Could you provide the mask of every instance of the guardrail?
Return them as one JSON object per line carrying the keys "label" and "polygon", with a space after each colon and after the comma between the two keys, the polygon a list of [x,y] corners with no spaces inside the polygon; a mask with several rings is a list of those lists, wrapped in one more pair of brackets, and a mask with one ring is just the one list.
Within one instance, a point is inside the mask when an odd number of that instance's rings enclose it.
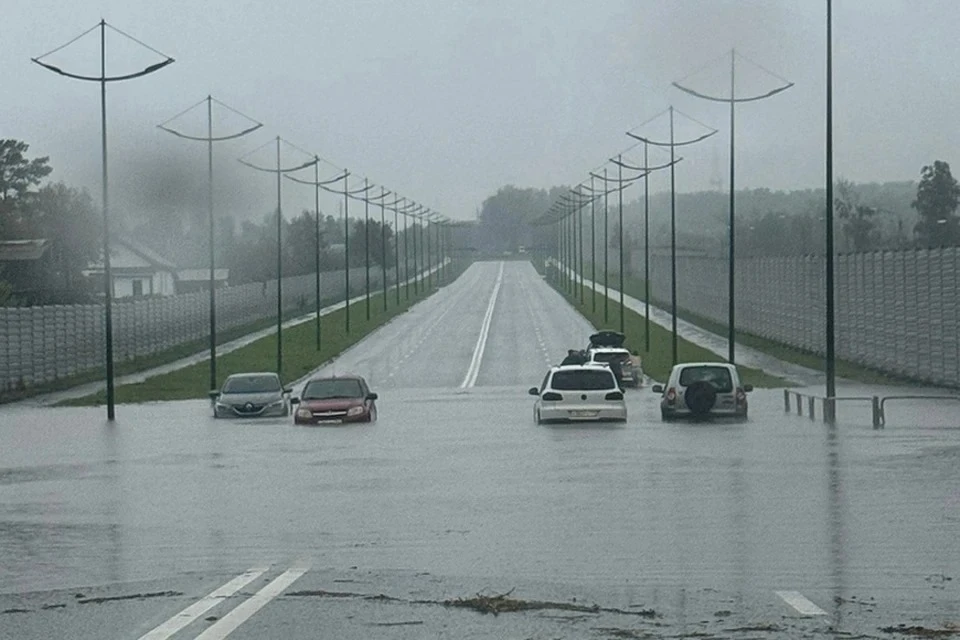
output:
{"label": "guardrail", "polygon": [[[838,396],[830,397],[814,394],[809,394],[788,389],[784,389],[784,408],[786,413],[790,413],[792,404],[796,407],[797,416],[803,416],[803,404],[807,403],[807,413],[811,421],[816,419],[816,402],[820,401],[823,422],[833,424],[836,420],[836,402],[869,402],[871,407],[873,429],[880,429],[885,427],[885,406],[887,402],[897,400],[909,400],[960,401],[960,396],[937,395],[927,394],[912,394],[881,396]],[[791,404],[791,396],[795,400]]]}

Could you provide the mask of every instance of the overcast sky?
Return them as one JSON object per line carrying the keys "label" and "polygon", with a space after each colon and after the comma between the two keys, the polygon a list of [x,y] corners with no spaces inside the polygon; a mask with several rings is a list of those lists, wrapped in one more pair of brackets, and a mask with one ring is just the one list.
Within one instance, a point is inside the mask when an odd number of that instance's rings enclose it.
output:
{"label": "overcast sky", "polygon": [[[275,177],[246,168],[235,160],[278,136],[305,150],[453,218],[471,218],[483,199],[505,184],[539,187],[575,183],[631,142],[624,133],[670,106],[720,130],[713,138],[686,150],[677,178],[680,191],[705,189],[727,179],[729,127],[727,106],[687,96],[669,85],[696,71],[686,82],[703,91],[727,91],[730,48],[796,85],[773,98],[740,107],[737,120],[737,187],[800,188],[822,186],[824,171],[825,0],[386,0],[203,0],[39,0],[10,3],[5,8],[0,46],[0,136],[28,141],[32,155],[49,155],[55,178],[100,194],[99,85],[60,77],[29,61],[94,26],[100,18],[177,60],[154,75],[108,86],[111,194],[122,209],[144,206],[145,198],[194,207],[205,185],[205,144],[178,139],[155,126],[210,94],[265,125],[244,139],[217,144],[217,206],[241,217],[266,214],[276,202]],[[937,159],[954,161],[960,134],[953,117],[960,106],[960,4],[954,0],[834,0],[835,173],[856,181],[916,180],[922,165]],[[135,72],[160,58],[107,31],[108,75]],[[47,59],[67,70],[98,75],[98,31]],[[739,59],[737,92],[767,91],[782,81]],[[313,188],[284,184],[284,212],[288,216],[313,203]],[[170,124],[204,136],[205,111],[197,110]],[[216,111],[216,136],[244,126],[239,117]],[[635,130],[662,139],[668,134],[666,117]],[[263,166],[276,162],[269,146],[246,158]],[[679,118],[677,136],[698,134],[702,129]],[[285,145],[283,164],[293,166],[306,158]],[[336,214],[336,199],[325,195],[321,207]],[[666,189],[666,175],[654,184]]]}

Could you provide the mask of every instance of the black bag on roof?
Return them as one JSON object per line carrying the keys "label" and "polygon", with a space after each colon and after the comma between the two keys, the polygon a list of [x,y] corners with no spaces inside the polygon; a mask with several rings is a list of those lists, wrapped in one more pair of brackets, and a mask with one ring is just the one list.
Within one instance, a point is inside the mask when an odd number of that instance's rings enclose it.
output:
{"label": "black bag on roof", "polygon": [[607,330],[601,331],[590,336],[590,348],[622,348],[625,338],[624,334],[614,331]]}

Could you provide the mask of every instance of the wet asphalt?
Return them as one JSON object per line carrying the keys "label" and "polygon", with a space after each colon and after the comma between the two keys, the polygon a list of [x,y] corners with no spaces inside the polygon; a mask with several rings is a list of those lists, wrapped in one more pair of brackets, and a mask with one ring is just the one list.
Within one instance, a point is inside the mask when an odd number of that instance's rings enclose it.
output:
{"label": "wet asphalt", "polygon": [[[343,427],[294,428],[289,419],[214,421],[204,400],[118,407],[116,424],[105,423],[102,408],[0,407],[0,638],[644,638],[906,637],[960,626],[960,404],[906,399],[889,404],[885,429],[873,429],[867,404],[845,403],[836,428],[784,411],[782,390],[753,392],[749,423],[662,424],[650,389],[628,390],[629,423],[615,426],[535,426],[528,390],[568,348],[583,346],[591,328],[525,262],[476,263],[461,278],[360,343],[322,371],[363,373],[380,396],[378,423]],[[494,615],[461,605],[524,607]],[[893,389],[849,387],[849,395],[898,392]]]}

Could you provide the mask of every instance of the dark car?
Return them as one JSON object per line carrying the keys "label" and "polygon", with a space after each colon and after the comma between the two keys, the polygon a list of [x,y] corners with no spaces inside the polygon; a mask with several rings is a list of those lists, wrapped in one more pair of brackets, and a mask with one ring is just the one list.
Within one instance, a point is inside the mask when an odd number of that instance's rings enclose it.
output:
{"label": "dark car", "polygon": [[362,422],[374,422],[377,417],[376,401],[378,397],[376,393],[371,392],[364,377],[353,375],[345,375],[310,379],[305,385],[299,398],[291,398],[291,403],[297,406],[294,416],[295,424],[308,424]]}

